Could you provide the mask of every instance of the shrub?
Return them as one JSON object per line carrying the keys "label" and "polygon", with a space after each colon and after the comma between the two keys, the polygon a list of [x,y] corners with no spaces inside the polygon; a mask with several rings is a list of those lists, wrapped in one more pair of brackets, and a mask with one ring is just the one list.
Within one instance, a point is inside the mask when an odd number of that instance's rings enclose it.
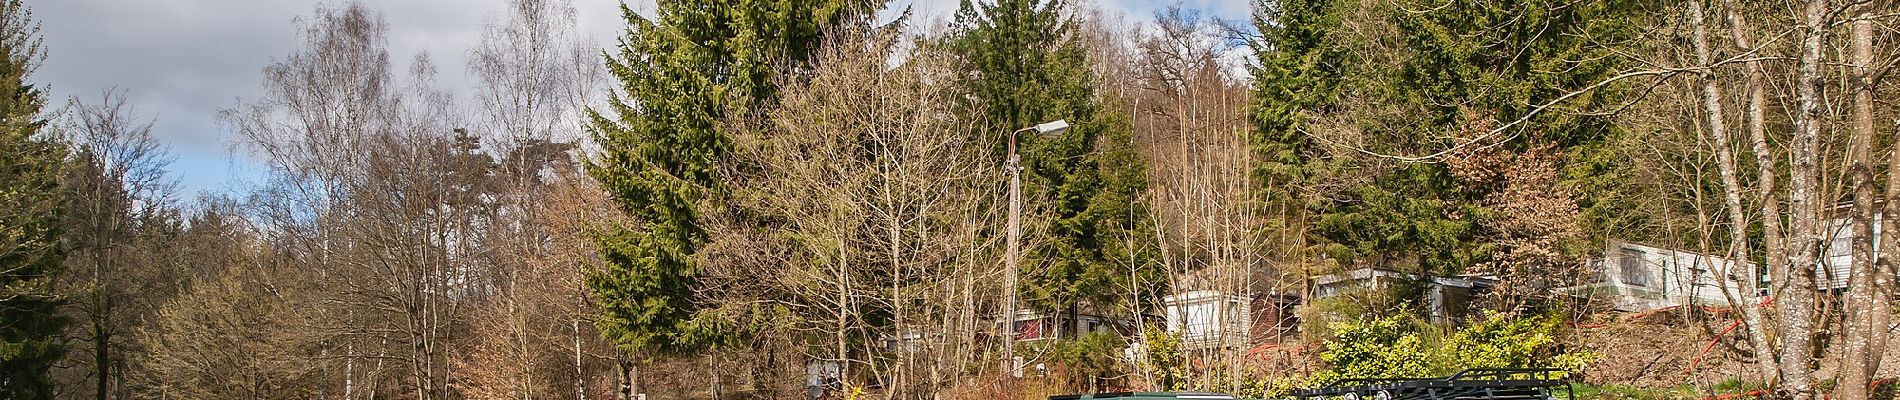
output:
{"label": "shrub", "polygon": [[1399,314],[1370,320],[1333,323],[1330,327],[1333,336],[1324,342],[1325,349],[1319,356],[1328,367],[1309,378],[1309,385],[1318,385],[1342,379],[1416,377],[1428,376],[1434,373],[1435,339],[1426,337],[1431,330],[1429,325],[1408,315]]}
{"label": "shrub", "polygon": [[1471,368],[1556,368],[1574,371],[1595,360],[1596,354],[1579,351],[1568,351],[1558,340],[1561,318],[1550,316],[1533,316],[1517,317],[1508,314],[1488,313],[1476,323],[1442,338],[1437,336],[1437,328],[1409,314],[1332,324],[1333,337],[1327,340],[1320,357],[1327,367],[1307,380],[1309,387],[1343,379],[1364,378],[1398,378],[1440,376]]}
{"label": "shrub", "polygon": [[1096,391],[1108,387],[1118,386],[1118,379],[1126,374],[1125,364],[1122,359],[1123,349],[1127,347],[1127,342],[1118,334],[1107,332],[1096,332],[1083,335],[1075,339],[1056,342],[1048,349],[1051,363],[1062,367],[1063,376],[1066,380],[1063,384],[1068,388]]}
{"label": "shrub", "polygon": [[1190,372],[1186,365],[1181,345],[1182,338],[1157,327],[1148,327],[1145,335],[1147,339],[1143,347],[1145,354],[1141,361],[1147,370],[1152,372],[1157,390],[1184,390]]}

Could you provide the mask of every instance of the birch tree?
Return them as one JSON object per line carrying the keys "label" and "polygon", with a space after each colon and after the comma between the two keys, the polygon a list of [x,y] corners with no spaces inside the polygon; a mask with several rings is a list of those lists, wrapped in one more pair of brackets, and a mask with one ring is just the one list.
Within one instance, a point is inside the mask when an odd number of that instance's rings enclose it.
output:
{"label": "birch tree", "polygon": [[303,47],[266,69],[265,97],[224,113],[247,143],[261,155],[275,176],[262,222],[272,241],[297,262],[312,270],[323,291],[306,311],[321,316],[313,330],[322,334],[325,356],[317,358],[323,375],[337,379],[334,396],[349,399],[403,394],[421,400],[449,397],[455,377],[448,360],[452,345],[463,335],[464,300],[483,294],[478,283],[492,254],[480,244],[477,230],[490,222],[495,161],[469,131],[449,95],[433,84],[434,66],[425,55],[409,60],[406,77],[398,79],[386,48],[387,23],[360,3],[334,9],[319,8],[305,28]]}
{"label": "birch tree", "polygon": [[[1135,143],[1150,166],[1144,199],[1152,204],[1153,232],[1159,245],[1158,258],[1168,268],[1169,286],[1177,293],[1204,290],[1249,299],[1237,305],[1227,301],[1216,302],[1214,315],[1237,316],[1252,312],[1252,296],[1298,288],[1279,279],[1289,273],[1271,263],[1268,254],[1285,248],[1283,243],[1269,239],[1285,238],[1283,231],[1267,229],[1264,207],[1255,192],[1251,175],[1257,163],[1248,141],[1247,86],[1226,55],[1235,45],[1223,39],[1218,20],[1173,6],[1156,14],[1150,22],[1131,29],[1133,61],[1108,61],[1132,64],[1131,92],[1123,95],[1134,115]],[[1214,342],[1194,344],[1220,350],[1206,354],[1215,367],[1191,380],[1202,388],[1219,391],[1236,392],[1247,377],[1242,360],[1255,338],[1251,329],[1232,331],[1235,322],[1222,316]],[[1138,279],[1127,285],[1145,285]]]}
{"label": "birch tree", "polygon": [[[1728,264],[1714,266],[1718,278],[1740,283],[1738,294],[1728,284],[1718,285],[1727,303],[1741,311],[1744,332],[1757,363],[1759,377],[1767,381],[1776,375],[1767,360],[1775,358],[1766,334],[1763,313],[1755,298],[1758,293],[1759,273],[1748,263],[1738,262],[1752,258],[1746,227],[1750,226],[1742,198],[1745,190],[1740,181],[1731,132],[1726,123],[1729,117],[1724,108],[1724,96],[1714,66],[1706,6],[1702,0],[1693,0],[1689,2],[1695,62],[1706,67],[1698,72],[1699,92],[1709,134],[1712,138],[1720,179],[1724,190],[1723,199],[1729,226],[1729,248],[1725,255],[1728,260],[1738,260]],[[1763,166],[1762,184],[1772,188],[1772,163]],[[1760,135],[1754,130],[1756,124],[1751,122],[1751,136]],[[1735,31],[1737,40],[1745,40],[1739,31]],[[1759,112],[1756,105],[1751,105],[1751,112]]]}
{"label": "birch tree", "polygon": [[467,373],[463,394],[473,398],[585,398],[597,379],[607,377],[601,358],[612,359],[598,333],[590,327],[593,312],[580,283],[581,265],[594,261],[592,245],[572,242],[600,223],[620,220],[579,169],[580,143],[585,137],[583,109],[592,104],[605,78],[590,40],[576,31],[577,9],[567,0],[518,0],[508,2],[505,12],[492,16],[475,48],[470,51],[468,67],[477,80],[471,134],[483,138],[484,150],[497,154],[492,202],[476,235],[490,256],[477,281],[483,295],[470,315],[471,340],[458,350],[453,365]]}
{"label": "birch tree", "polygon": [[[1895,218],[1895,214],[1876,212],[1882,200],[1876,197],[1874,148],[1877,144],[1875,124],[1875,95],[1881,70],[1891,66],[1892,61],[1885,62],[1887,66],[1876,65],[1874,54],[1874,15],[1881,2],[1866,1],[1849,6],[1850,42],[1851,51],[1847,76],[1852,93],[1849,160],[1853,203],[1850,218],[1853,234],[1850,274],[1843,306],[1845,318],[1841,353],[1842,363],[1836,397],[1846,399],[1869,398],[1875,374],[1880,368],[1887,344],[1894,307],[1894,272],[1891,257],[1899,256],[1889,243],[1889,252],[1876,252],[1876,226],[1881,220]],[[1888,192],[1894,193],[1900,181],[1892,178],[1900,169],[1889,171]],[[1900,238],[1890,229],[1882,229],[1888,243]],[[1885,208],[1892,210],[1892,195],[1888,193]],[[1900,161],[1900,148],[1893,153],[1894,161]],[[1893,163],[1888,168],[1900,167],[1900,163]]]}
{"label": "birch tree", "polygon": [[1794,129],[1789,142],[1789,237],[1781,251],[1787,254],[1787,263],[1771,266],[1771,278],[1775,283],[1775,300],[1779,317],[1780,356],[1778,360],[1781,379],[1778,393],[1795,400],[1807,400],[1815,397],[1812,364],[1814,357],[1816,283],[1814,267],[1821,261],[1823,208],[1829,205],[1820,198],[1819,166],[1823,116],[1822,111],[1823,55],[1831,25],[1828,0],[1808,0],[1800,3],[1797,69],[1794,81],[1796,107],[1792,111]]}

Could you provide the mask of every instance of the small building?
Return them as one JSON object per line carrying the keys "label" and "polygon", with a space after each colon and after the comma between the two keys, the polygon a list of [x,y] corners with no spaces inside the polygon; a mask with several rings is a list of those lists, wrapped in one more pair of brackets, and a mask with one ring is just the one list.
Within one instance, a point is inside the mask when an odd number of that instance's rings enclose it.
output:
{"label": "small building", "polygon": [[1724,290],[1738,297],[1752,299],[1761,295],[1748,293],[1742,280],[1757,276],[1751,263],[1742,265],[1740,270],[1728,259],[1700,253],[1629,242],[1610,240],[1602,256],[1591,261],[1597,273],[1591,283],[1576,288],[1588,296],[1608,300],[1616,311],[1637,312],[1675,306],[1696,305],[1723,306],[1728,304]]}
{"label": "small building", "polygon": [[1277,343],[1292,337],[1298,326],[1298,318],[1292,310],[1299,304],[1299,296],[1272,293],[1264,294],[1238,294],[1212,290],[1194,290],[1176,293],[1163,298],[1166,331],[1182,337],[1184,348],[1192,350],[1216,348],[1249,347],[1265,343]]}
{"label": "small building", "polygon": [[1469,314],[1471,301],[1496,285],[1496,279],[1482,276],[1430,276],[1369,267],[1314,277],[1312,283],[1314,298],[1321,299],[1335,296],[1354,290],[1388,290],[1403,284],[1422,284],[1430,318],[1435,323],[1459,323]]}
{"label": "small building", "polygon": [[1244,295],[1225,293],[1213,290],[1197,290],[1167,295],[1163,300],[1167,331],[1180,337],[1185,348],[1194,349],[1214,347],[1232,347],[1244,345],[1251,339],[1252,321],[1252,299]]}
{"label": "small building", "polygon": [[1078,336],[1096,332],[1123,332],[1132,325],[1128,319],[1115,317],[1085,310],[1071,316],[1064,313],[1045,313],[1027,308],[1018,309],[1013,322],[1013,330],[1016,334],[1016,341],[1032,341],[1057,339],[1064,335]]}

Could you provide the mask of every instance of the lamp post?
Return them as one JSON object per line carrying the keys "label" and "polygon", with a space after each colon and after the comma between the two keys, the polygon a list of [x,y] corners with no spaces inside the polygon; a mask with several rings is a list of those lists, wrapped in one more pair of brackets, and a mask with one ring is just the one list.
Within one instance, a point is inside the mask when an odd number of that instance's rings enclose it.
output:
{"label": "lamp post", "polygon": [[1009,136],[1008,149],[1009,154],[1005,164],[1005,168],[1010,177],[1009,190],[1009,211],[1007,223],[1006,255],[1006,285],[1008,289],[1004,322],[1006,332],[1003,350],[1005,366],[1009,375],[1004,379],[1011,383],[1008,389],[1013,390],[1013,379],[1017,372],[1017,367],[1013,347],[1018,332],[1015,325],[1017,313],[1018,293],[1020,214],[1021,205],[1020,192],[1021,169],[1019,156],[1017,152],[1017,138],[1020,133],[1033,130],[1043,137],[1058,135],[1066,131],[1070,125],[1064,120],[1057,120],[1013,131]]}

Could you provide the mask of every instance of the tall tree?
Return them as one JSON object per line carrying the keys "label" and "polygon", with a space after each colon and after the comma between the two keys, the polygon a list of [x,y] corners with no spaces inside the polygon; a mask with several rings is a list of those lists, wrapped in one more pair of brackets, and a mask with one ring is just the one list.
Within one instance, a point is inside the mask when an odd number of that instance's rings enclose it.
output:
{"label": "tall tree", "polygon": [[594,43],[576,30],[578,11],[571,0],[509,0],[504,13],[494,16],[470,55],[468,68],[477,80],[472,132],[485,138],[491,152],[498,156],[493,175],[495,186],[485,223],[473,233],[486,251],[483,292],[490,293],[470,310],[470,340],[462,343],[453,365],[461,373],[460,394],[475,399],[586,397],[591,387],[607,383],[590,377],[605,376],[613,352],[589,322],[597,314],[587,301],[580,274],[596,252],[585,231],[615,220],[619,212],[607,204],[605,195],[579,168],[572,143],[584,138],[582,109],[603,86],[605,74]]}
{"label": "tall tree", "polygon": [[602,333],[624,349],[661,356],[688,354],[715,344],[719,338],[718,318],[702,312],[710,307],[696,295],[702,274],[696,256],[708,238],[701,224],[702,206],[723,192],[721,167],[733,144],[719,126],[731,112],[743,115],[755,112],[774,98],[776,77],[802,69],[831,27],[846,23],[863,23],[878,3],[871,0],[831,0],[821,1],[753,0],[714,3],[670,0],[658,2],[654,20],[621,7],[629,27],[619,43],[619,55],[608,57],[607,67],[618,83],[606,111],[589,110],[590,128],[602,147],[602,154],[588,164],[588,172],[600,181],[620,209],[634,219],[632,225],[606,231],[597,237],[604,261],[587,275],[586,283],[602,314],[597,324]]}
{"label": "tall tree", "polygon": [[65,218],[68,248],[67,271],[62,277],[62,290],[70,296],[70,314],[80,322],[71,336],[82,340],[86,356],[73,358],[75,366],[84,366],[95,398],[115,397],[111,384],[123,382],[117,367],[125,364],[126,336],[141,317],[156,306],[150,301],[169,293],[162,288],[169,260],[160,256],[169,244],[163,240],[175,234],[181,222],[171,201],[172,182],[163,175],[171,159],[152,132],[151,120],[143,120],[126,104],[124,91],[107,90],[97,104],[71,100],[68,118],[62,130],[74,154],[66,187],[70,203]]}
{"label": "tall tree", "polygon": [[[1132,112],[1136,142],[1148,164],[1148,187],[1143,200],[1149,202],[1160,262],[1170,272],[1170,287],[1177,292],[1213,290],[1232,295],[1267,294],[1298,287],[1297,268],[1271,261],[1267,257],[1281,254],[1288,239],[1299,232],[1277,225],[1270,228],[1262,223],[1280,221],[1280,208],[1262,202],[1253,175],[1257,164],[1252,144],[1253,126],[1248,119],[1250,99],[1247,71],[1235,68],[1227,56],[1243,44],[1222,38],[1228,32],[1222,21],[1178,5],[1156,13],[1150,22],[1122,30],[1095,32],[1096,20],[1083,27],[1099,46],[1114,46],[1132,35],[1123,55],[1093,49],[1097,64],[1127,65],[1127,79],[1105,74],[1104,79],[1130,88],[1121,94]],[[1261,332],[1222,328],[1206,339],[1197,338],[1192,345],[1214,344],[1221,351],[1201,353],[1194,362],[1222,366],[1217,368],[1184,369],[1188,359],[1168,357],[1178,363],[1153,366],[1139,375],[1149,377],[1173,367],[1188,372],[1192,389],[1235,392],[1244,381],[1258,378],[1244,372],[1247,344],[1267,331],[1264,325]],[[1249,302],[1214,302],[1214,315],[1235,315],[1253,307]],[[1158,387],[1167,382],[1151,381]]]}
{"label": "tall tree", "polygon": [[1794,128],[1788,146],[1789,174],[1788,203],[1789,229],[1783,249],[1775,249],[1786,254],[1785,263],[1771,265],[1769,270],[1774,287],[1772,292],[1778,318],[1780,384],[1777,388],[1779,397],[1801,400],[1815,399],[1813,363],[1816,346],[1816,288],[1815,265],[1822,260],[1824,200],[1820,173],[1823,114],[1823,70],[1833,14],[1828,0],[1808,0],[1803,2],[1798,20],[1801,31],[1794,78],[1795,102],[1792,118]]}
{"label": "tall tree", "polygon": [[333,378],[343,396],[400,394],[423,400],[453,395],[458,372],[448,363],[452,344],[461,342],[468,300],[485,295],[480,272],[490,270],[492,257],[478,239],[494,207],[497,161],[466,128],[449,96],[433,86],[434,65],[423,55],[410,61],[407,79],[397,79],[385,45],[388,27],[379,14],[357,2],[337,9],[318,8],[305,29],[303,46],[266,69],[265,97],[225,113],[241,135],[262,154],[274,177],[265,198],[263,223],[274,246],[282,249],[287,263],[316,272],[308,277],[320,280],[316,305],[285,311],[316,313],[314,328],[328,355],[316,360],[326,378]]}
{"label": "tall tree", "polygon": [[[1163,288],[1151,286],[1146,294],[1115,289],[1128,286],[1131,276],[1147,275],[1146,282],[1159,282],[1160,269],[1149,262],[1153,252],[1152,235],[1143,230],[1147,209],[1139,199],[1146,185],[1145,166],[1133,145],[1128,117],[1107,111],[1096,91],[1096,78],[1087,61],[1087,52],[1077,35],[1073,8],[1064,0],[1003,0],[979,2],[965,0],[955,15],[949,42],[953,52],[968,65],[959,80],[971,101],[964,106],[985,134],[1006,135],[1012,130],[1055,120],[1067,120],[1072,127],[1058,136],[1043,138],[1023,134],[1019,146],[1026,185],[1028,215],[1045,220],[1038,245],[1026,250],[1022,287],[1026,304],[1045,311],[1075,314],[1083,304],[1112,308],[1125,301],[1144,301]],[[1000,155],[1007,145],[1000,141],[995,150]]]}
{"label": "tall tree", "polygon": [[0,397],[15,399],[50,399],[54,390],[46,372],[63,355],[64,347],[59,338],[68,321],[57,312],[63,299],[54,292],[54,281],[63,263],[61,217],[66,205],[62,193],[61,175],[66,154],[64,147],[41,134],[45,122],[41,114],[45,101],[43,92],[26,81],[45,56],[36,22],[21,0],[0,1],[0,92],[0,151]]}
{"label": "tall tree", "polygon": [[[1691,36],[1696,64],[1711,67],[1699,73],[1700,96],[1709,135],[1713,143],[1719,177],[1722,183],[1724,206],[1729,222],[1729,250],[1724,256],[1730,260],[1741,260],[1753,258],[1749,248],[1747,210],[1743,204],[1743,192],[1731,138],[1732,134],[1726,122],[1728,116],[1723,107],[1721,86],[1711,66],[1714,62],[1708,37],[1710,33],[1706,7],[1702,0],[1690,0],[1689,5]],[[1751,267],[1744,267],[1738,264],[1713,266],[1723,278],[1741,282],[1742,293],[1735,293],[1728,284],[1719,286],[1726,301],[1741,312],[1744,331],[1757,360],[1768,360],[1774,357],[1764,329],[1762,313],[1758,301],[1751,301],[1758,292],[1758,273]],[[1757,361],[1758,372],[1764,381],[1776,375],[1770,363]]]}
{"label": "tall tree", "polygon": [[[1415,3],[1304,1],[1263,2],[1255,99],[1256,147],[1264,159],[1259,176],[1269,195],[1288,199],[1287,184],[1303,180],[1317,249],[1347,265],[1376,266],[1458,274],[1476,266],[1495,274],[1522,277],[1534,287],[1550,286],[1537,271],[1558,264],[1573,264],[1578,239],[1552,241],[1541,238],[1545,233],[1574,231],[1577,218],[1591,227],[1617,203],[1600,195],[1615,171],[1599,150],[1618,131],[1601,112],[1615,99],[1600,88],[1620,69],[1610,48],[1632,36],[1627,20],[1636,8],[1628,2],[1557,3],[1538,1]],[[1513,181],[1501,162],[1516,159],[1509,154],[1548,148],[1558,174],[1541,182]],[[1575,210],[1579,217],[1549,218],[1512,212],[1553,207]],[[1513,204],[1510,199],[1536,200],[1540,197],[1566,198],[1561,202]],[[1350,29],[1339,22],[1348,15],[1356,19]],[[1499,196],[1528,191],[1534,196]]]}
{"label": "tall tree", "polygon": [[[975,277],[996,272],[979,232],[992,226],[982,205],[993,198],[996,164],[987,159],[989,141],[974,141],[953,111],[950,78],[956,71],[935,46],[900,54],[894,47],[894,35],[853,32],[834,36],[808,81],[787,86],[781,101],[751,129],[735,131],[735,158],[758,167],[744,188],[735,189],[735,199],[781,223],[768,230],[747,230],[743,222],[718,218],[719,247],[708,251],[723,260],[758,260],[742,271],[763,275],[751,287],[786,310],[772,324],[811,359],[838,364],[839,384],[856,387],[880,381],[890,398],[923,398],[956,381],[942,373],[966,366],[975,354],[961,339],[978,335],[969,290]],[[890,338],[898,338],[904,350],[884,352]],[[906,61],[894,69],[888,62],[896,54]]]}
{"label": "tall tree", "polygon": [[[1876,261],[1876,257],[1893,257],[1893,253],[1876,253],[1877,207],[1874,148],[1876,144],[1875,113],[1875,94],[1879,78],[1874,56],[1874,15],[1877,2],[1866,2],[1851,6],[1851,32],[1848,36],[1852,57],[1847,61],[1851,66],[1848,74],[1853,92],[1849,159],[1853,204],[1850,219],[1853,233],[1850,276],[1842,310],[1845,318],[1841,352],[1843,357],[1836,397],[1845,399],[1868,398],[1884,356],[1893,310],[1893,276],[1891,271],[1879,264],[1892,264],[1892,259]],[[1895,182],[1888,180],[1889,191]]]}
{"label": "tall tree", "polygon": [[1249,66],[1252,78],[1248,115],[1253,127],[1248,139],[1253,155],[1251,176],[1258,188],[1257,196],[1269,209],[1264,229],[1282,232],[1283,262],[1303,272],[1310,272],[1312,261],[1308,256],[1312,241],[1308,237],[1311,213],[1324,210],[1326,205],[1313,200],[1320,197],[1309,180],[1324,172],[1324,150],[1308,133],[1315,117],[1335,111],[1344,79],[1343,73],[1351,62],[1337,32],[1344,6],[1339,0],[1262,0],[1256,4],[1255,27],[1260,33],[1248,44],[1254,52],[1255,62]]}

